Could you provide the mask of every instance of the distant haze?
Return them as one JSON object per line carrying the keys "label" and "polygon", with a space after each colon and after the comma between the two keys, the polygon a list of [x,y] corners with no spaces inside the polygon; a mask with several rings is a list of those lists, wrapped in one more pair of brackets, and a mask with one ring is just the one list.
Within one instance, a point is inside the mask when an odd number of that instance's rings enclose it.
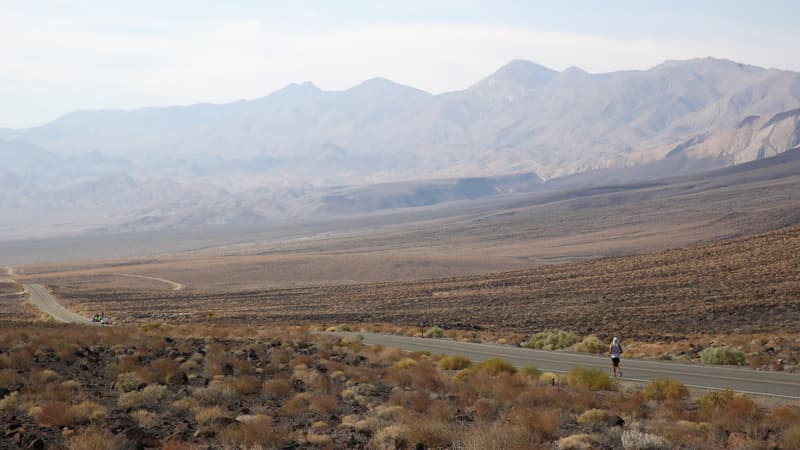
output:
{"label": "distant haze", "polygon": [[309,82],[294,84],[252,101],[172,107],[74,112],[44,126],[0,132],[0,240],[41,235],[81,233],[88,230],[129,231],[230,224],[261,224],[277,220],[298,220],[328,214],[356,213],[539,189],[544,181],[596,169],[642,168],[637,179],[694,172],[773,156],[800,145],[800,74],[712,58],[666,62],[646,70],[592,74],[574,67],[559,72],[527,60],[514,60],[465,89],[436,95],[383,78],[372,78],[343,91],[326,91]]}
{"label": "distant haze", "polygon": [[795,19],[800,16],[800,2],[779,0],[758,3],[713,1],[656,3],[631,1],[605,2],[577,1],[557,2],[500,0],[489,3],[470,0],[387,2],[346,0],[338,2],[306,1],[301,2],[185,0],[128,2],[32,0],[4,3],[0,22],[0,127],[18,128],[41,125],[73,110],[110,109],[255,99],[293,82],[311,81],[325,90],[345,90],[367,78],[383,77],[436,94],[466,88],[476,80],[514,58],[528,59],[561,71],[573,65],[593,73],[630,69],[646,69],[668,59],[687,59],[709,55],[762,66],[800,70],[799,33]]}

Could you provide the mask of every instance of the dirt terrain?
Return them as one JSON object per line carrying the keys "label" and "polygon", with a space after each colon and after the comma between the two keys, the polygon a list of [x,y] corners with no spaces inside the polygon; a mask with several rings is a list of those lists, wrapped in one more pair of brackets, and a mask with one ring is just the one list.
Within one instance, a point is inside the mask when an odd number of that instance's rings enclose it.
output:
{"label": "dirt terrain", "polygon": [[800,226],[764,234],[687,248],[631,256],[596,259],[584,262],[542,266],[527,270],[421,281],[218,292],[198,290],[172,291],[163,286],[150,289],[125,289],[94,286],[90,280],[49,279],[59,296],[85,312],[104,311],[118,323],[163,320],[180,322],[185,320],[253,324],[268,322],[386,322],[411,325],[439,325],[449,328],[482,328],[534,332],[546,329],[566,329],[583,335],[594,333],[606,338],[613,333],[644,341],[696,333],[799,332],[800,305]]}

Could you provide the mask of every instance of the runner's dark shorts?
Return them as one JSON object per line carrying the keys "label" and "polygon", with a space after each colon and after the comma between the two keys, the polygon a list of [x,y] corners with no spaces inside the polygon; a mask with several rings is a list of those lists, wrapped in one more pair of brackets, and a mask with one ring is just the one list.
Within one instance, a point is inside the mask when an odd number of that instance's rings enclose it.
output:
{"label": "runner's dark shorts", "polygon": [[613,357],[611,358],[613,366],[618,366],[620,361],[620,358],[618,357]]}

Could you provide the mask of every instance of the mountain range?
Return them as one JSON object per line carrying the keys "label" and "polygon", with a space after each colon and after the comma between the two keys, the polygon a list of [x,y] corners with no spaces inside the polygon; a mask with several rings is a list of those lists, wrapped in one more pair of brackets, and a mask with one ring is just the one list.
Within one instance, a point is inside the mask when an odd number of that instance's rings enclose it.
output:
{"label": "mountain range", "polygon": [[0,218],[0,240],[97,230],[128,231],[235,223],[255,223],[423,205],[554,186],[567,180],[586,180],[613,175],[629,179],[685,174],[766,158],[800,145],[800,74],[710,58],[681,61],[669,61],[647,70],[592,74],[575,67],[557,72],[529,61],[515,60],[467,89],[435,95],[377,77],[343,91],[324,91],[309,82],[291,85],[260,99],[218,104],[74,112],[42,126],[21,130],[0,129]]}

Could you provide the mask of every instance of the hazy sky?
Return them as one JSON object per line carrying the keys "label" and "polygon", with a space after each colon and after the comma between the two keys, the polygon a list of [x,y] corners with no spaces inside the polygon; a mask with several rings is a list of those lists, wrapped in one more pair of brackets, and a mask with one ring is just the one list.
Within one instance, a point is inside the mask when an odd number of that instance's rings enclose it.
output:
{"label": "hazy sky", "polygon": [[263,96],[290,83],[309,80],[324,89],[341,90],[378,75],[435,93],[465,88],[513,59],[528,59],[558,70],[574,65],[594,73],[623,69],[645,69],[666,60],[713,56],[769,67],[800,70],[800,34],[796,25],[800,4],[797,0],[752,2],[748,1],[502,1],[445,0],[290,2],[286,1],[158,0],[117,1],[111,0],[0,0],[0,127],[24,127],[42,124],[72,110],[230,101]]}

